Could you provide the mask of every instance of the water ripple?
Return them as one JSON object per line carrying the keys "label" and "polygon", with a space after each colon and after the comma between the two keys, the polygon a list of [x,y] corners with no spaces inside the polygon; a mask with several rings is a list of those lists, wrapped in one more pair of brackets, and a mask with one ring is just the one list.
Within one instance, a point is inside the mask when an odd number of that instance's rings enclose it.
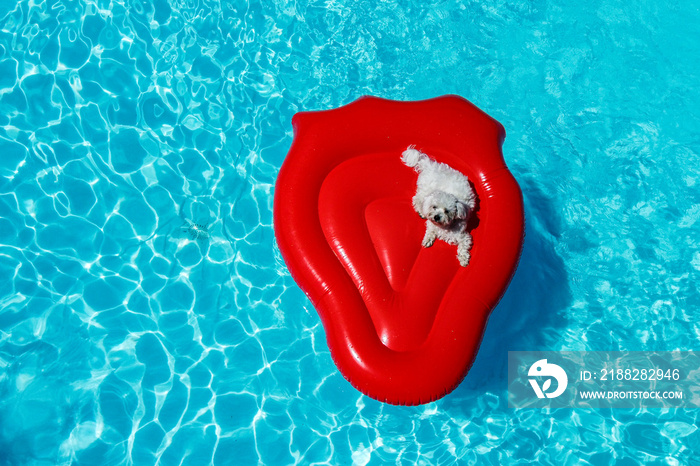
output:
{"label": "water ripple", "polygon": [[[618,350],[692,350],[697,340],[700,187],[698,96],[692,92],[698,77],[697,9],[687,0],[664,8],[643,2],[597,2],[588,9],[542,2],[390,2],[177,0],[88,2],[38,0],[0,3],[0,277],[0,464],[230,464],[233,458],[241,464],[424,464],[537,462],[548,463],[690,463],[700,450],[696,413],[687,411],[509,410],[506,402],[505,349]],[[476,363],[461,387],[438,403],[410,408],[383,405],[357,393],[333,366],[318,316],[292,280],[273,242],[272,199],[275,178],[291,141],[290,117],[299,110],[333,108],[367,93],[402,99],[416,99],[454,92],[474,100],[507,126],[506,157],[524,189],[529,232],[519,274],[492,318]],[[192,238],[182,225],[207,225],[208,238]]]}

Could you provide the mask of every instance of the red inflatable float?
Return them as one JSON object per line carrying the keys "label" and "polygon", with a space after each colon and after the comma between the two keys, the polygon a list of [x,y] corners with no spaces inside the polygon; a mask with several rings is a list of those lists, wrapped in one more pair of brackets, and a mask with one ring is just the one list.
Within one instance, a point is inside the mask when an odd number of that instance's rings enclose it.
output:
{"label": "red inflatable float", "polygon": [[[501,298],[517,266],[523,242],[524,220],[521,191],[503,160],[501,148],[505,135],[502,125],[459,96],[446,96],[420,102],[402,102],[366,97],[334,110],[298,113],[292,119],[295,137],[275,183],[274,222],[278,245],[294,279],[308,295],[319,314],[326,331],[328,344],[336,365],[353,386],[370,397],[393,404],[414,405],[433,401],[452,391],[465,376],[476,355],[489,314]],[[401,162],[401,154],[410,144],[465,174],[472,183],[479,202],[470,222],[473,244],[469,266],[461,268],[455,256],[456,248],[438,240],[430,249],[420,246],[426,224],[413,210],[411,201],[416,189],[417,174]]]}

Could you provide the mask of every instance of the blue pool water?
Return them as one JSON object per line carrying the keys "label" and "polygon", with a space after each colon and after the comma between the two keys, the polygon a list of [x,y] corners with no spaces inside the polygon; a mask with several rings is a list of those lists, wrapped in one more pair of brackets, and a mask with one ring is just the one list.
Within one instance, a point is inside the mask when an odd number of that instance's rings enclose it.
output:
{"label": "blue pool water", "polygon": [[[447,464],[698,464],[700,437],[698,410],[512,410],[507,406],[507,350],[700,350],[700,92],[700,12],[694,0],[658,2],[636,0],[550,1],[367,1],[47,0],[0,0],[0,465]],[[276,175],[292,140],[291,117],[297,111],[337,107],[365,94],[397,99],[421,99],[449,93],[462,94],[506,126],[505,158],[524,192],[528,231],[520,267],[506,295],[492,315],[476,363],[463,383],[443,400],[419,407],[391,407],[358,394],[333,366],[318,315],[291,278],[275,246],[271,211]],[[192,221],[206,227],[206,237],[193,240],[186,229]]]}

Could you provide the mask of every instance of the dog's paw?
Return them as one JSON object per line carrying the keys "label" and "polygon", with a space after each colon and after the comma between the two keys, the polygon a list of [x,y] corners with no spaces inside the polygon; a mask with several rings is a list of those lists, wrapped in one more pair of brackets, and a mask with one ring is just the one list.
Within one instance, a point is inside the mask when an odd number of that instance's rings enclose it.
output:
{"label": "dog's paw", "polygon": [[471,236],[467,236],[467,240],[463,241],[458,244],[457,253],[457,257],[461,266],[466,267],[470,261]]}
{"label": "dog's paw", "polygon": [[434,244],[436,237],[436,235],[431,230],[427,230],[425,235],[422,241],[422,246],[426,248],[430,247]]}
{"label": "dog's paw", "polygon": [[466,267],[470,261],[470,251],[472,244],[472,237],[466,232],[464,238],[458,243],[457,252],[457,257],[462,267]]}

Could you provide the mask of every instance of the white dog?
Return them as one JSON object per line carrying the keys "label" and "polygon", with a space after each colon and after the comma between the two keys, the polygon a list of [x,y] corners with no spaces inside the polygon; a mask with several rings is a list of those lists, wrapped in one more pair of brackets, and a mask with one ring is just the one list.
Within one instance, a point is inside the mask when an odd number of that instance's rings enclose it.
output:
{"label": "white dog", "polygon": [[418,174],[416,194],[413,198],[413,206],[415,210],[426,222],[426,231],[422,244],[424,248],[432,246],[436,238],[457,246],[457,257],[461,266],[467,266],[470,259],[470,251],[472,244],[472,238],[467,229],[467,223],[471,211],[476,207],[476,197],[466,176],[445,164],[434,161],[413,146],[409,146],[402,154],[402,160],[404,164],[415,169]]}

